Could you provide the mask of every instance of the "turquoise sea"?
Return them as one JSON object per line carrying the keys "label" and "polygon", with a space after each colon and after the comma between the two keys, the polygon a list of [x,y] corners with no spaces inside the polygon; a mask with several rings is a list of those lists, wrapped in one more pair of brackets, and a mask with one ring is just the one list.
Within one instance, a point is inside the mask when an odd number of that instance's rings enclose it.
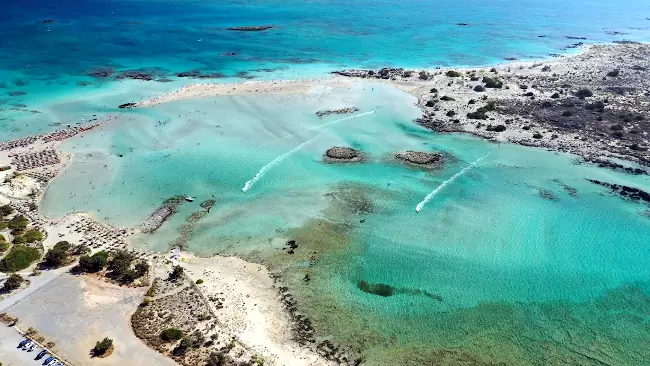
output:
{"label": "turquoise sea", "polygon": [[[363,356],[367,365],[650,365],[650,207],[620,199],[585,179],[596,179],[650,190],[650,178],[622,174],[580,163],[575,156],[505,144],[494,144],[468,136],[435,134],[412,123],[420,114],[413,97],[385,84],[362,82],[341,90],[318,86],[305,95],[217,97],[174,102],[143,109],[120,111],[116,105],[169,91],[193,80],[175,78],[174,73],[195,69],[226,74],[225,82],[245,77],[268,78],[324,77],[328,71],[347,67],[483,65],[502,62],[505,57],[545,58],[578,41],[565,36],[588,38],[587,43],[627,40],[648,41],[650,4],[639,1],[608,2],[564,1],[296,1],[65,1],[50,5],[29,1],[3,3],[0,28],[5,40],[0,49],[13,57],[0,59],[3,89],[0,138],[4,140],[97,116],[118,115],[118,120],[64,144],[63,150],[76,153],[70,169],[53,181],[42,202],[43,211],[54,218],[73,211],[92,211],[99,219],[119,225],[137,226],[165,199],[178,194],[196,196],[155,234],[137,236],[134,245],[161,252],[176,243],[200,254],[233,254],[268,265],[287,284],[301,311],[312,319],[319,339],[329,339]],[[394,153],[406,150],[442,151],[447,155],[443,169],[425,172],[394,162]],[[321,162],[325,149],[341,144],[362,150],[369,159],[361,165],[332,165]],[[126,70],[155,67],[157,81],[98,79],[85,74],[99,67]],[[355,106],[361,110],[350,116],[315,117],[315,111]],[[270,31],[245,33],[223,31],[226,26],[274,24]],[[200,201],[214,198],[217,203],[207,216],[197,217]],[[295,239],[298,247],[292,255],[284,250],[287,239]],[[17,90],[28,94],[11,96]]]}

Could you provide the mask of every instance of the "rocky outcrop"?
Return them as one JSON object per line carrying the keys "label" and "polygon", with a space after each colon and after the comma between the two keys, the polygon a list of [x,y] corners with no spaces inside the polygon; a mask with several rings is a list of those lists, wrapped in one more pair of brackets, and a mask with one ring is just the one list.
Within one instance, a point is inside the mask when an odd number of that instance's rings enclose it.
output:
{"label": "rocky outcrop", "polygon": [[137,105],[136,103],[130,102],[128,103],[120,104],[118,108],[123,109],[135,108]]}
{"label": "rocky outcrop", "polygon": [[136,80],[151,81],[155,79],[160,73],[150,71],[140,70],[126,70],[117,75],[117,79],[131,79]]}
{"label": "rocky outcrop", "polygon": [[112,68],[97,68],[88,72],[89,76],[101,79],[109,77],[113,75],[114,71]]}
{"label": "rocky outcrop", "polygon": [[273,28],[273,26],[265,25],[267,26],[249,26],[229,27],[225,29],[228,29],[226,30],[235,31],[256,32],[268,30]]}
{"label": "rocky outcrop", "polygon": [[443,155],[438,153],[434,153],[411,151],[407,151],[396,154],[395,158],[400,161],[412,166],[421,167],[431,169],[437,168],[441,167],[443,160]]}
{"label": "rocky outcrop", "polygon": [[413,71],[402,69],[404,68],[384,68],[376,71],[372,70],[358,70],[354,69],[338,71],[330,72],[333,74],[348,77],[368,78],[383,79],[395,79],[405,77],[409,77],[413,75]]}
{"label": "rocky outcrop", "polygon": [[363,154],[359,151],[351,148],[345,147],[333,147],[328,149],[324,155],[323,160],[327,163],[341,163],[360,162],[364,160]]}
{"label": "rocky outcrop", "polygon": [[347,108],[343,108],[335,110],[329,110],[317,111],[316,114],[318,117],[322,117],[334,114],[340,115],[341,114],[348,114],[353,113],[360,110],[356,107],[345,107]]}
{"label": "rocky outcrop", "polygon": [[157,209],[154,212],[148,219],[144,221],[140,228],[141,232],[146,233],[151,233],[155,231],[168,219],[175,213],[177,212],[178,208],[184,201],[183,196],[176,196],[167,200]]}
{"label": "rocky outcrop", "polygon": [[181,72],[177,74],[177,77],[182,78],[187,78],[185,77],[194,78],[204,79],[217,78],[221,78],[225,77],[225,75],[220,73],[214,72],[216,73],[203,73],[202,71],[198,70],[191,70],[189,71]]}
{"label": "rocky outcrop", "polygon": [[634,201],[641,201],[650,204],[650,193],[644,191],[640,189],[623,185],[615,184],[592,179],[586,179],[590,182],[610,189],[612,192],[617,194],[624,198]]}

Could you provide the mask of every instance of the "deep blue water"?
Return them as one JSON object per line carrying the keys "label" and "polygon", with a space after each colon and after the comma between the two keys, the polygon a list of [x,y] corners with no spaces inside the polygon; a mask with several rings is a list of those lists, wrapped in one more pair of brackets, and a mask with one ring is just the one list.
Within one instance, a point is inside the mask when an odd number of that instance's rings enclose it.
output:
{"label": "deep blue water", "polygon": [[[51,112],[52,99],[74,99],[93,90],[104,93],[120,71],[146,68],[155,72],[157,80],[174,79],[177,72],[197,69],[236,78],[244,77],[293,79],[324,75],[331,70],[352,67],[402,66],[406,67],[473,66],[503,62],[505,58],[534,59],[575,51],[566,47],[578,42],[595,43],[623,40],[647,41],[650,37],[650,2],[640,0],[600,1],[573,0],[523,1],[389,0],[219,0],[207,1],[185,0],[68,0],[49,2],[35,0],[1,1],[0,25],[0,141],[50,129],[53,123],[69,123],[66,117]],[[263,32],[232,32],[224,28],[244,25],[273,25],[273,29]],[[88,72],[98,68],[110,68],[116,71],[111,77],[100,79],[88,76]],[[46,113],[34,116],[29,109]],[[566,37],[585,37],[583,41]]]}
{"label": "deep blue water", "polygon": [[[609,42],[622,39],[647,40],[650,33],[650,2],[638,0],[607,1],[565,0],[482,1],[430,0],[319,0],[230,0],[226,1],[158,0],[69,0],[50,2],[33,0],[3,1],[0,15],[1,53],[8,56],[0,60],[0,70],[23,73],[29,78],[58,79],[68,75],[79,76],[96,67],[136,68],[141,67],[159,67],[170,72],[195,68],[232,74],[238,71],[250,71],[260,68],[287,67],[298,64],[325,64],[338,67],[398,65],[428,67],[451,65],[479,65],[501,61],[506,57],[529,58],[547,57],[551,53],[561,53],[565,47],[579,41],[564,37],[587,37],[586,42]],[[231,32],[223,28],[241,25],[272,25],[277,28],[264,32]],[[614,35],[605,33],[610,31],[627,33]],[[234,57],[223,55],[235,51]]]}

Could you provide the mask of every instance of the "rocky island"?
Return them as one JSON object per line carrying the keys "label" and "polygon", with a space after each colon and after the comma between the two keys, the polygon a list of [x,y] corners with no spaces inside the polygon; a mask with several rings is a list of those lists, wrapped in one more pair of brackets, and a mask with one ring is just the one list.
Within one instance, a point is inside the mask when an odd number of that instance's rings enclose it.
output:
{"label": "rocky island", "polygon": [[440,168],[442,164],[443,160],[442,154],[436,153],[423,152],[413,151],[406,151],[395,154],[395,158],[398,160],[408,165],[423,168],[429,169],[433,169]]}
{"label": "rocky island", "polygon": [[346,147],[333,147],[328,149],[325,153],[323,157],[323,161],[327,163],[344,163],[363,162],[364,158],[363,154],[359,151],[352,148]]}

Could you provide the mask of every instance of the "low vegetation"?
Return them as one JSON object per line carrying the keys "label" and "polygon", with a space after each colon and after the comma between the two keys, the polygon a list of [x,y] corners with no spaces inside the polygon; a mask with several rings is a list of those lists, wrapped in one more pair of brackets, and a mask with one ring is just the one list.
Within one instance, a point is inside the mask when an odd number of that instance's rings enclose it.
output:
{"label": "low vegetation", "polygon": [[6,217],[10,215],[14,212],[14,209],[9,205],[4,205],[0,206],[0,217]]}
{"label": "low vegetation", "polygon": [[475,112],[471,112],[467,114],[467,118],[472,119],[480,120],[484,120],[488,119],[487,112],[492,111],[496,109],[494,102],[490,102],[485,105],[485,106],[478,108]]}
{"label": "low vegetation", "polygon": [[79,260],[79,267],[80,271],[88,273],[95,273],[103,270],[108,262],[109,254],[105,251],[101,251],[91,255],[93,256],[85,255],[81,256]]}
{"label": "low vegetation", "polygon": [[101,341],[98,341],[95,346],[92,350],[93,355],[97,357],[99,357],[106,356],[109,351],[113,349],[113,340],[109,338],[105,338]]}
{"label": "low vegetation", "polygon": [[26,228],[29,223],[28,219],[21,215],[17,215],[8,222],[8,228],[11,230],[22,230]]}
{"label": "low vegetation", "polygon": [[43,240],[44,237],[42,232],[37,229],[32,229],[25,231],[20,230],[22,229],[13,230],[15,235],[13,242],[15,244],[19,244],[32,243]]}
{"label": "low vegetation", "polygon": [[174,328],[167,328],[161,332],[160,337],[163,341],[168,342],[175,341],[180,339],[183,337],[183,333],[180,329]]}
{"label": "low vegetation", "polygon": [[495,88],[499,89],[503,87],[503,82],[497,78],[487,77],[483,77],[482,81],[485,85],[486,88]]}
{"label": "low vegetation", "polygon": [[144,261],[140,261],[135,264],[134,269],[132,266],[135,259],[134,255],[127,251],[121,250],[116,252],[115,252],[112,258],[108,264],[108,276],[121,283],[132,283],[137,279],[147,274],[149,270],[149,264]]}
{"label": "low vegetation", "polygon": [[61,241],[56,243],[54,247],[47,252],[44,258],[45,265],[51,266],[57,268],[69,263],[71,252],[73,246],[67,241]]}
{"label": "low vegetation", "polygon": [[11,273],[26,269],[33,263],[39,259],[41,255],[39,250],[35,248],[25,246],[20,244],[18,245],[14,245],[10,251],[0,262],[0,272]]}
{"label": "low vegetation", "polygon": [[448,70],[445,75],[448,77],[461,77],[462,75],[461,73],[454,70]]}
{"label": "low vegetation", "polygon": [[14,273],[7,278],[4,283],[2,289],[3,292],[9,292],[19,288],[24,281],[24,279],[18,274]]}
{"label": "low vegetation", "polygon": [[175,267],[174,265],[173,271],[170,273],[169,278],[171,280],[176,280],[182,277],[184,271],[182,267],[178,265],[176,265]]}

